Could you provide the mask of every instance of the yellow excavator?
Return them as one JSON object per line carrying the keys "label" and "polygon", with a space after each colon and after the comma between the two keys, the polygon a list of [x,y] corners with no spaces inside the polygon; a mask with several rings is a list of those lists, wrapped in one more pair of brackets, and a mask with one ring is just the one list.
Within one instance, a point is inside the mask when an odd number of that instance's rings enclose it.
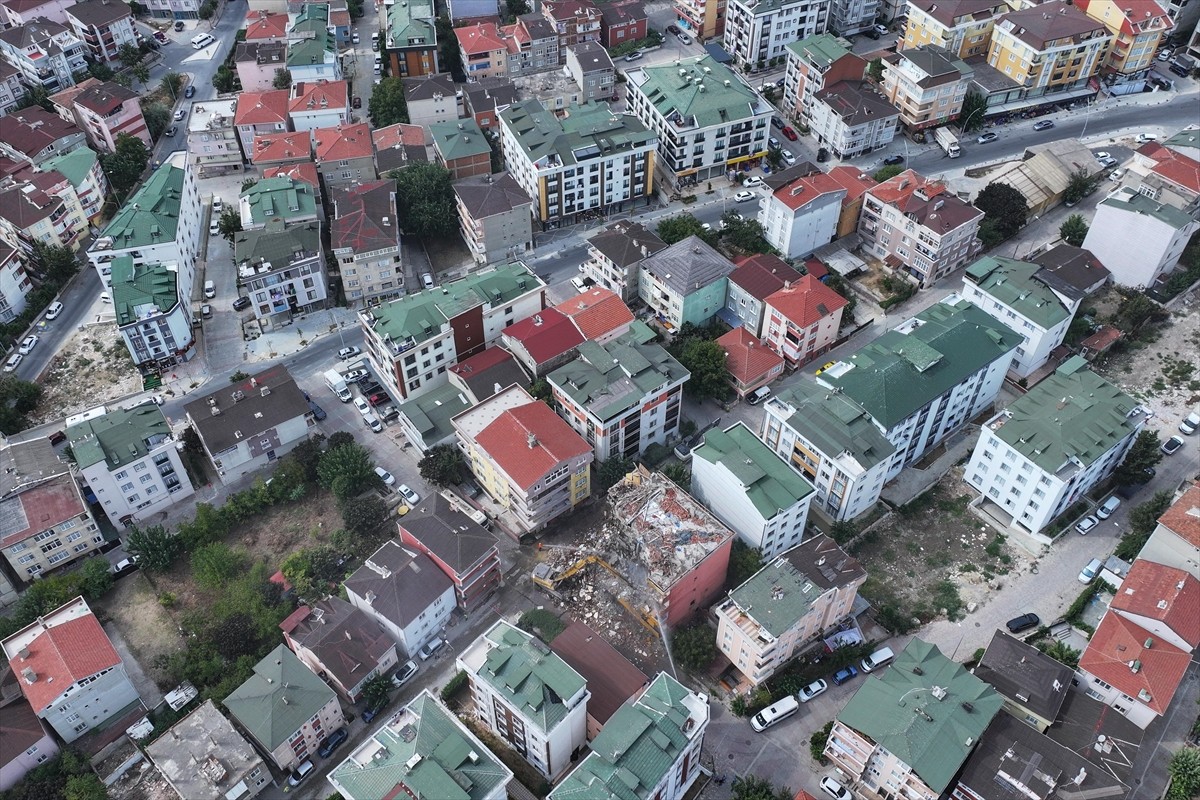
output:
{"label": "yellow excavator", "polygon": [[[605,569],[625,585],[629,586],[628,581],[611,565],[597,554],[588,554],[580,558],[565,568],[557,571],[550,565],[544,562],[535,566],[531,577],[535,584],[555,594],[562,583],[592,565],[597,565]],[[636,608],[626,597],[616,597],[617,601],[650,631],[657,632],[658,626],[656,618],[647,611]]]}

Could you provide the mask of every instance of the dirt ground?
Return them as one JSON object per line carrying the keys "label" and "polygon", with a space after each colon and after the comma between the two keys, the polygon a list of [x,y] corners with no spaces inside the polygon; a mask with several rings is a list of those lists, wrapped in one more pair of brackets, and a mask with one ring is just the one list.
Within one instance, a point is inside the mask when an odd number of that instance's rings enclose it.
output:
{"label": "dirt ground", "polygon": [[39,381],[44,393],[35,420],[37,424],[75,414],[104,403],[140,391],[142,387],[141,376],[133,364],[115,323],[88,325],[69,339],[47,369]]}
{"label": "dirt ground", "polygon": [[163,690],[171,688],[167,674],[154,667],[156,657],[179,651],[182,647],[178,628],[168,611],[160,605],[154,588],[143,574],[135,573],[115,583],[113,589],[94,605],[112,620],[147,675]]}
{"label": "dirt ground", "polygon": [[1019,548],[1009,546],[1002,537],[966,510],[973,494],[962,479],[962,466],[953,467],[935,486],[868,533],[851,550],[871,576],[861,592],[878,607],[890,606],[900,615],[926,622],[947,612],[954,618],[986,600],[989,594],[1003,584],[1006,575],[1027,570],[1033,561]]}

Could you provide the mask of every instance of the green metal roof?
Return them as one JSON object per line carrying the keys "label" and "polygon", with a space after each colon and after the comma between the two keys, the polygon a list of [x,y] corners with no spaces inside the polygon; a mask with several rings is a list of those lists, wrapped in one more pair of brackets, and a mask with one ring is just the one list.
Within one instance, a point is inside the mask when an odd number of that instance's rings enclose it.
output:
{"label": "green metal roof", "polygon": [[819,66],[828,66],[852,52],[841,45],[836,37],[830,34],[820,34],[787,44],[786,48],[804,60]]}
{"label": "green metal roof", "polygon": [[421,435],[423,442],[427,445],[432,445],[454,435],[453,427],[450,421],[453,416],[474,407],[472,401],[457,385],[445,383],[399,405],[399,411]]}
{"label": "green metal roof", "polygon": [[807,381],[801,381],[792,388],[776,395],[776,399],[794,408],[795,412],[785,420],[786,424],[799,433],[827,456],[834,457],[843,452],[848,452],[864,469],[868,469],[890,458],[895,451],[895,446],[883,436],[865,409],[841,392],[836,392]]}
{"label": "green metal roof", "polygon": [[772,636],[778,638],[789,630],[809,611],[813,602],[824,593],[824,588],[810,580],[785,558],[780,557],[760,570],[740,586],[730,592],[730,598]]}
{"label": "green metal roof", "polygon": [[1186,213],[1168,204],[1159,202],[1137,192],[1128,189],[1123,196],[1109,197],[1101,202],[1100,206],[1108,206],[1151,217],[1177,230],[1181,229],[1193,223],[1192,218]]}
{"label": "green metal roof", "polygon": [[665,385],[687,380],[691,374],[660,345],[654,342],[655,335],[644,322],[635,319],[626,333],[604,346],[589,340],[578,346],[579,358],[550,373],[546,380],[602,421],[611,419],[642,403],[646,395]]}
{"label": "green metal roof", "polygon": [[889,429],[979,370],[1010,352],[1023,341],[1023,337],[964,299],[954,303],[936,303],[899,328],[889,331],[863,347],[844,361],[854,368],[834,373],[828,369],[820,379],[839,389],[869,412],[885,429]]}
{"label": "green metal roof", "polygon": [[262,225],[273,219],[289,220],[310,217],[316,215],[316,203],[314,187],[302,181],[298,181],[286,176],[279,176],[260,180],[243,193],[243,197],[249,201],[252,224]]}
{"label": "green metal roof", "polygon": [[585,688],[585,679],[539,640],[505,621],[499,621],[484,636],[492,645],[476,676],[547,733],[554,729],[567,715],[570,710],[564,703]]}
{"label": "green metal roof", "polygon": [[296,733],[311,718],[335,696],[333,690],[304,665],[285,645],[281,644],[254,666],[254,674],[222,702],[227,710],[266,750],[272,752]]}
{"label": "green metal roof", "polygon": [[665,673],[660,673],[637,700],[628,701],[612,716],[590,746],[592,753],[550,793],[549,800],[646,800],[689,743],[689,736],[685,729],[690,714],[683,701],[692,692]]}
{"label": "green metal roof", "polygon": [[83,469],[104,461],[110,471],[140,459],[170,436],[170,428],[161,410],[151,402],[128,409],[113,410],[104,415],[67,427],[66,432],[77,466]]}
{"label": "green metal roof", "polygon": [[1128,415],[1136,406],[1135,401],[1112,384],[1089,369],[1086,361],[1081,356],[1073,356],[1026,394],[1010,405],[990,426],[995,435],[1046,472],[1056,473],[1073,458],[1086,468],[1137,429]]}
{"label": "green metal roof", "polygon": [[90,173],[98,161],[98,156],[96,152],[86,147],[82,147],[51,159],[43,163],[41,170],[46,171],[55,170],[62,174],[72,185],[78,187]]}
{"label": "green metal roof", "polygon": [[1044,329],[1051,328],[1068,319],[1070,314],[1056,294],[1044,283],[1034,276],[1042,269],[1039,265],[1013,259],[985,256],[966,268],[965,277],[989,295]]}
{"label": "green metal roof", "polygon": [[630,115],[613,113],[606,104],[589,101],[581,105],[572,104],[565,117],[560,117],[545,108],[538,99],[530,99],[510,106],[500,115],[530,160],[544,166],[568,166],[590,159],[651,145],[655,138],[640,120]]}
{"label": "green metal roof", "polygon": [[432,3],[425,0],[408,0],[408,2],[397,2],[387,6],[388,41],[384,44],[389,48],[401,49],[412,46],[421,46],[434,47],[436,43],[436,30]]}
{"label": "green metal roof", "polygon": [[943,793],[994,717],[1003,706],[1005,700],[993,687],[945,656],[933,645],[914,638],[881,675],[870,675],[837,717],[840,722],[867,736],[908,765],[934,792]]}
{"label": "green metal roof", "polygon": [[118,326],[126,326],[146,317],[167,312],[179,303],[177,284],[177,270],[175,265],[151,264],[134,265],[132,257],[127,255],[114,259],[111,263],[111,281],[112,299]]}
{"label": "green metal roof", "polygon": [[238,264],[263,261],[271,263],[273,267],[280,268],[294,261],[299,252],[304,258],[320,253],[320,225],[316,222],[289,227],[279,220],[270,220],[265,228],[239,232],[234,237],[234,261]]}
{"label": "green metal roof", "polygon": [[753,118],[757,107],[762,115],[770,107],[728,67],[714,60],[708,55],[679,59],[678,66],[671,62],[658,66],[642,67],[646,79],[638,84],[638,88],[665,118],[670,119],[677,115],[683,120],[683,127],[706,127],[728,124]]}
{"label": "green metal roof", "polygon": [[325,62],[326,56],[335,54],[335,43],[334,38],[327,30],[324,23],[314,20],[303,29],[313,33],[313,38],[308,38],[290,41],[288,45],[287,67],[301,67]]}
{"label": "green metal roof", "polygon": [[165,164],[156,169],[145,183],[132,195],[115,215],[103,232],[102,237],[112,237],[114,248],[120,249],[160,244],[175,240],[179,220],[185,171],[181,168]]}
{"label": "green metal roof", "polygon": [[343,795],[351,800],[379,800],[386,797],[412,797],[421,800],[482,800],[510,781],[513,774],[446,709],[426,690],[369,737],[329,773],[329,779]]}
{"label": "green metal roof", "polygon": [[419,342],[431,335],[450,319],[471,308],[486,303],[496,306],[512,300],[543,285],[539,280],[521,261],[513,261],[482,271],[473,273],[461,279],[397,299],[371,311],[375,319],[374,326],[381,336],[399,343],[411,338]]}
{"label": "green metal roof", "polygon": [[713,429],[706,434],[702,445],[693,451],[693,456],[714,464],[720,463],[737,478],[749,498],[763,518],[772,519],[782,510],[790,508],[814,492],[813,487],[796,473],[743,423],[739,422],[726,430]]}
{"label": "green metal roof", "polygon": [[449,161],[491,153],[491,148],[481,128],[472,116],[461,120],[453,120],[427,125],[434,144],[445,160]]}
{"label": "green metal roof", "polygon": [[1200,149],[1200,129],[1194,128],[1195,127],[1182,130],[1162,142],[1163,146],[1169,149],[1181,148]]}

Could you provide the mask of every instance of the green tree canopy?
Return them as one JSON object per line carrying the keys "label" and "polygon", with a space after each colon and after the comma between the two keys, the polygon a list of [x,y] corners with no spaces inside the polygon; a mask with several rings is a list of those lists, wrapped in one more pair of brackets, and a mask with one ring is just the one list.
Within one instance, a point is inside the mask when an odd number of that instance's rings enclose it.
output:
{"label": "green tree canopy", "polygon": [[344,503],[364,492],[380,484],[380,479],[374,472],[373,461],[370,454],[363,446],[356,443],[349,443],[327,450],[318,466],[318,475],[321,485],[333,491],[340,504]]}
{"label": "green tree canopy", "polygon": [[144,87],[148,84],[150,77],[150,68],[145,64],[139,63],[134,65],[130,69],[130,75],[140,84]]}
{"label": "green tree canopy", "polygon": [[111,186],[118,202],[123,203],[140,179],[145,170],[149,160],[150,152],[142,140],[129,134],[122,133],[117,136],[115,152],[101,156],[101,166]]}
{"label": "green tree canopy", "polygon": [[634,463],[627,458],[613,456],[606,460],[598,463],[595,468],[595,484],[593,488],[597,495],[603,495],[614,485],[624,478],[628,473],[634,469]]}
{"label": "green tree canopy", "polygon": [[179,538],[168,531],[161,525],[154,525],[144,528],[134,526],[125,537],[125,549],[136,557],[140,568],[148,572],[163,573],[171,568],[182,549],[182,543]]}
{"label": "green tree canopy", "polygon": [[224,208],[218,220],[218,229],[221,236],[231,243],[237,233],[243,230],[240,214],[237,208],[232,203]]}
{"label": "green tree canopy", "polygon": [[363,686],[364,708],[380,708],[386,705],[390,700],[390,693],[393,687],[389,676],[381,673],[369,679]]}
{"label": "green tree canopy", "polygon": [[283,575],[293,587],[299,597],[314,601],[319,599],[329,593],[331,583],[341,580],[345,576],[338,565],[339,553],[332,547],[325,544],[309,548],[302,548],[289,555],[280,566]]}
{"label": "green tree canopy", "polygon": [[437,39],[439,43],[439,62],[443,65],[447,65],[453,81],[461,83],[466,81],[466,76],[461,63],[460,47],[451,21],[448,15],[444,13],[437,17],[435,28]]}
{"label": "green tree canopy", "polygon": [[418,464],[421,477],[435,486],[444,487],[460,483],[467,475],[468,470],[465,458],[459,448],[452,445],[446,444],[430,448]]}
{"label": "green tree canopy", "polygon": [[1067,244],[1076,247],[1081,246],[1088,232],[1089,227],[1083,216],[1078,214],[1072,214],[1061,225],[1059,231],[1061,237]]}
{"label": "green tree canopy", "polygon": [[399,123],[409,123],[409,118],[403,80],[398,77],[383,78],[379,83],[375,84],[368,102],[368,116],[373,126],[377,128],[381,128]]}
{"label": "green tree canopy", "polygon": [[292,85],[292,77],[289,69],[283,68],[276,69],[272,81],[272,86],[276,89],[289,89]]}
{"label": "green tree canopy", "polygon": [[739,586],[759,571],[764,566],[761,551],[744,543],[740,538],[735,538],[732,545],[729,562],[727,583],[732,587]]}
{"label": "green tree canopy", "polygon": [[[238,86],[238,80],[237,73],[226,64],[219,65],[212,79],[212,83],[218,94],[224,94],[235,92]],[[276,78],[280,72],[284,70],[277,70]]]}
{"label": "green tree canopy", "polygon": [[161,103],[143,101],[142,112],[152,139],[157,140],[169,126],[170,120],[170,111]]}
{"label": "green tree canopy", "polygon": [[67,247],[59,245],[54,245],[35,240],[33,258],[28,268],[43,281],[60,285],[64,284],[78,272],[79,263],[76,254]]}
{"label": "green tree canopy", "polygon": [[963,133],[969,133],[980,129],[984,124],[987,101],[986,96],[973,92],[969,92],[964,100],[959,117],[959,126]]}
{"label": "green tree canopy", "polygon": [[1157,520],[1170,506],[1172,499],[1172,493],[1168,491],[1159,491],[1151,499],[1134,507],[1129,516],[1129,529],[1120,539],[1114,553],[1117,557],[1130,562],[1135,560],[1157,526]]}
{"label": "green tree canopy", "polygon": [[975,207],[984,212],[984,218],[981,224],[981,237],[986,245],[991,246],[1013,235],[1025,224],[1029,210],[1025,197],[1016,189],[1009,185],[994,182],[987,185],[976,198],[974,203]]}
{"label": "green tree canopy", "polygon": [[89,76],[101,81],[108,81],[112,79],[114,72],[108,65],[100,62],[89,61],[87,69]]}
{"label": "green tree canopy", "polygon": [[905,170],[905,165],[894,164],[892,165],[886,165],[876,170],[872,175],[873,180],[882,183],[899,174]]}
{"label": "green tree canopy", "polygon": [[867,76],[876,83],[881,82],[884,70],[881,58],[875,58],[870,61],[868,65]]}
{"label": "green tree canopy", "polygon": [[732,792],[732,800],[792,800],[793,794],[789,788],[783,787],[776,789],[771,782],[764,778],[751,774],[734,778],[731,788]]}
{"label": "green tree canopy", "polygon": [[387,519],[387,505],[385,501],[376,495],[369,495],[355,500],[342,506],[343,521],[348,531],[360,537],[370,537],[375,534]]}
{"label": "green tree canopy", "polygon": [[128,42],[121,45],[118,49],[117,54],[117,58],[124,67],[129,68],[140,62],[142,58],[142,53],[139,47]]}
{"label": "green tree canopy", "polygon": [[676,660],[681,666],[696,672],[704,671],[717,655],[714,632],[704,624],[697,624],[692,626],[676,629],[672,636],[672,651]]}
{"label": "green tree canopy", "polygon": [[173,99],[177,99],[182,91],[185,79],[182,74],[175,72],[169,72],[160,80],[160,87]]}
{"label": "green tree canopy", "polygon": [[450,172],[440,165],[429,163],[411,165],[398,173],[397,180],[399,214],[403,231],[407,234],[423,238],[455,235],[458,229],[458,221],[455,196],[452,188]]}
{"label": "green tree canopy", "polygon": [[1093,180],[1084,169],[1080,168],[1071,174],[1063,198],[1065,203],[1072,204],[1077,203],[1084,198],[1093,186]]}
{"label": "green tree canopy", "polygon": [[692,235],[698,236],[711,245],[715,245],[717,240],[716,232],[704,230],[702,222],[690,213],[682,213],[661,220],[656,227],[656,232],[660,239],[669,245],[683,240]]}
{"label": "green tree canopy", "polygon": [[0,434],[12,435],[26,428],[29,424],[28,415],[35,410],[41,398],[43,389],[38,384],[22,380],[11,373],[0,374]]}
{"label": "green tree canopy", "polygon": [[231,547],[223,542],[212,542],[201,547],[192,554],[191,565],[194,578],[199,585],[210,590],[220,589],[238,575],[246,566],[246,557],[244,553]]}
{"label": "green tree canopy", "polygon": [[715,341],[690,339],[682,348],[676,358],[692,375],[684,386],[685,391],[696,399],[723,398],[729,393],[728,375],[725,365],[726,353],[723,347]]}
{"label": "green tree canopy", "polygon": [[720,235],[728,244],[748,254],[772,253],[776,250],[766,241],[764,230],[760,222],[752,218],[745,218],[736,212],[727,212],[722,218],[723,226]]}

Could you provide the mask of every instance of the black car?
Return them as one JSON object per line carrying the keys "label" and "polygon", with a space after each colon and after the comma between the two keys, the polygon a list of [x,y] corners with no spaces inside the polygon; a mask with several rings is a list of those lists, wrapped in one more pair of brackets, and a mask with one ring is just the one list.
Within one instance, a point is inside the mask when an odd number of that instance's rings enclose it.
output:
{"label": "black car", "polygon": [[174,24],[174,29],[176,32],[180,32],[184,30],[184,23],[181,21],[176,21]]}
{"label": "black car", "polygon": [[308,404],[314,417],[318,421],[324,421],[327,417],[327,413],[318,405],[309,399]]}
{"label": "black car", "polygon": [[348,737],[348,733],[344,727],[336,730],[319,745],[318,754],[323,758],[329,757],[337,747],[341,745]]}
{"label": "black car", "polygon": [[232,303],[233,310],[238,311],[243,310],[251,305],[251,301],[249,297],[245,296],[240,296]]}
{"label": "black car", "polygon": [[672,24],[667,26],[666,32],[673,35],[677,35],[681,33],[681,29]]}
{"label": "black car", "polygon": [[195,94],[195,85],[189,85],[185,90],[184,94],[185,98],[192,98]]}
{"label": "black car", "polygon": [[817,158],[818,162],[823,162],[828,161],[830,156],[827,148],[821,147],[818,151]]}
{"label": "black car", "polygon": [[873,28],[867,30],[863,32],[865,36],[873,40],[880,40],[880,33]]}
{"label": "black car", "polygon": [[1032,628],[1037,627],[1040,623],[1040,618],[1035,613],[1027,613],[1010,620],[1005,624],[1010,633],[1016,634]]}
{"label": "black car", "polygon": [[370,722],[383,711],[386,706],[386,702],[374,707],[369,707],[363,710],[361,717],[365,724]]}
{"label": "black car", "polygon": [[888,166],[895,165],[903,164],[905,160],[904,156],[900,155],[894,155],[884,159],[883,164]]}

